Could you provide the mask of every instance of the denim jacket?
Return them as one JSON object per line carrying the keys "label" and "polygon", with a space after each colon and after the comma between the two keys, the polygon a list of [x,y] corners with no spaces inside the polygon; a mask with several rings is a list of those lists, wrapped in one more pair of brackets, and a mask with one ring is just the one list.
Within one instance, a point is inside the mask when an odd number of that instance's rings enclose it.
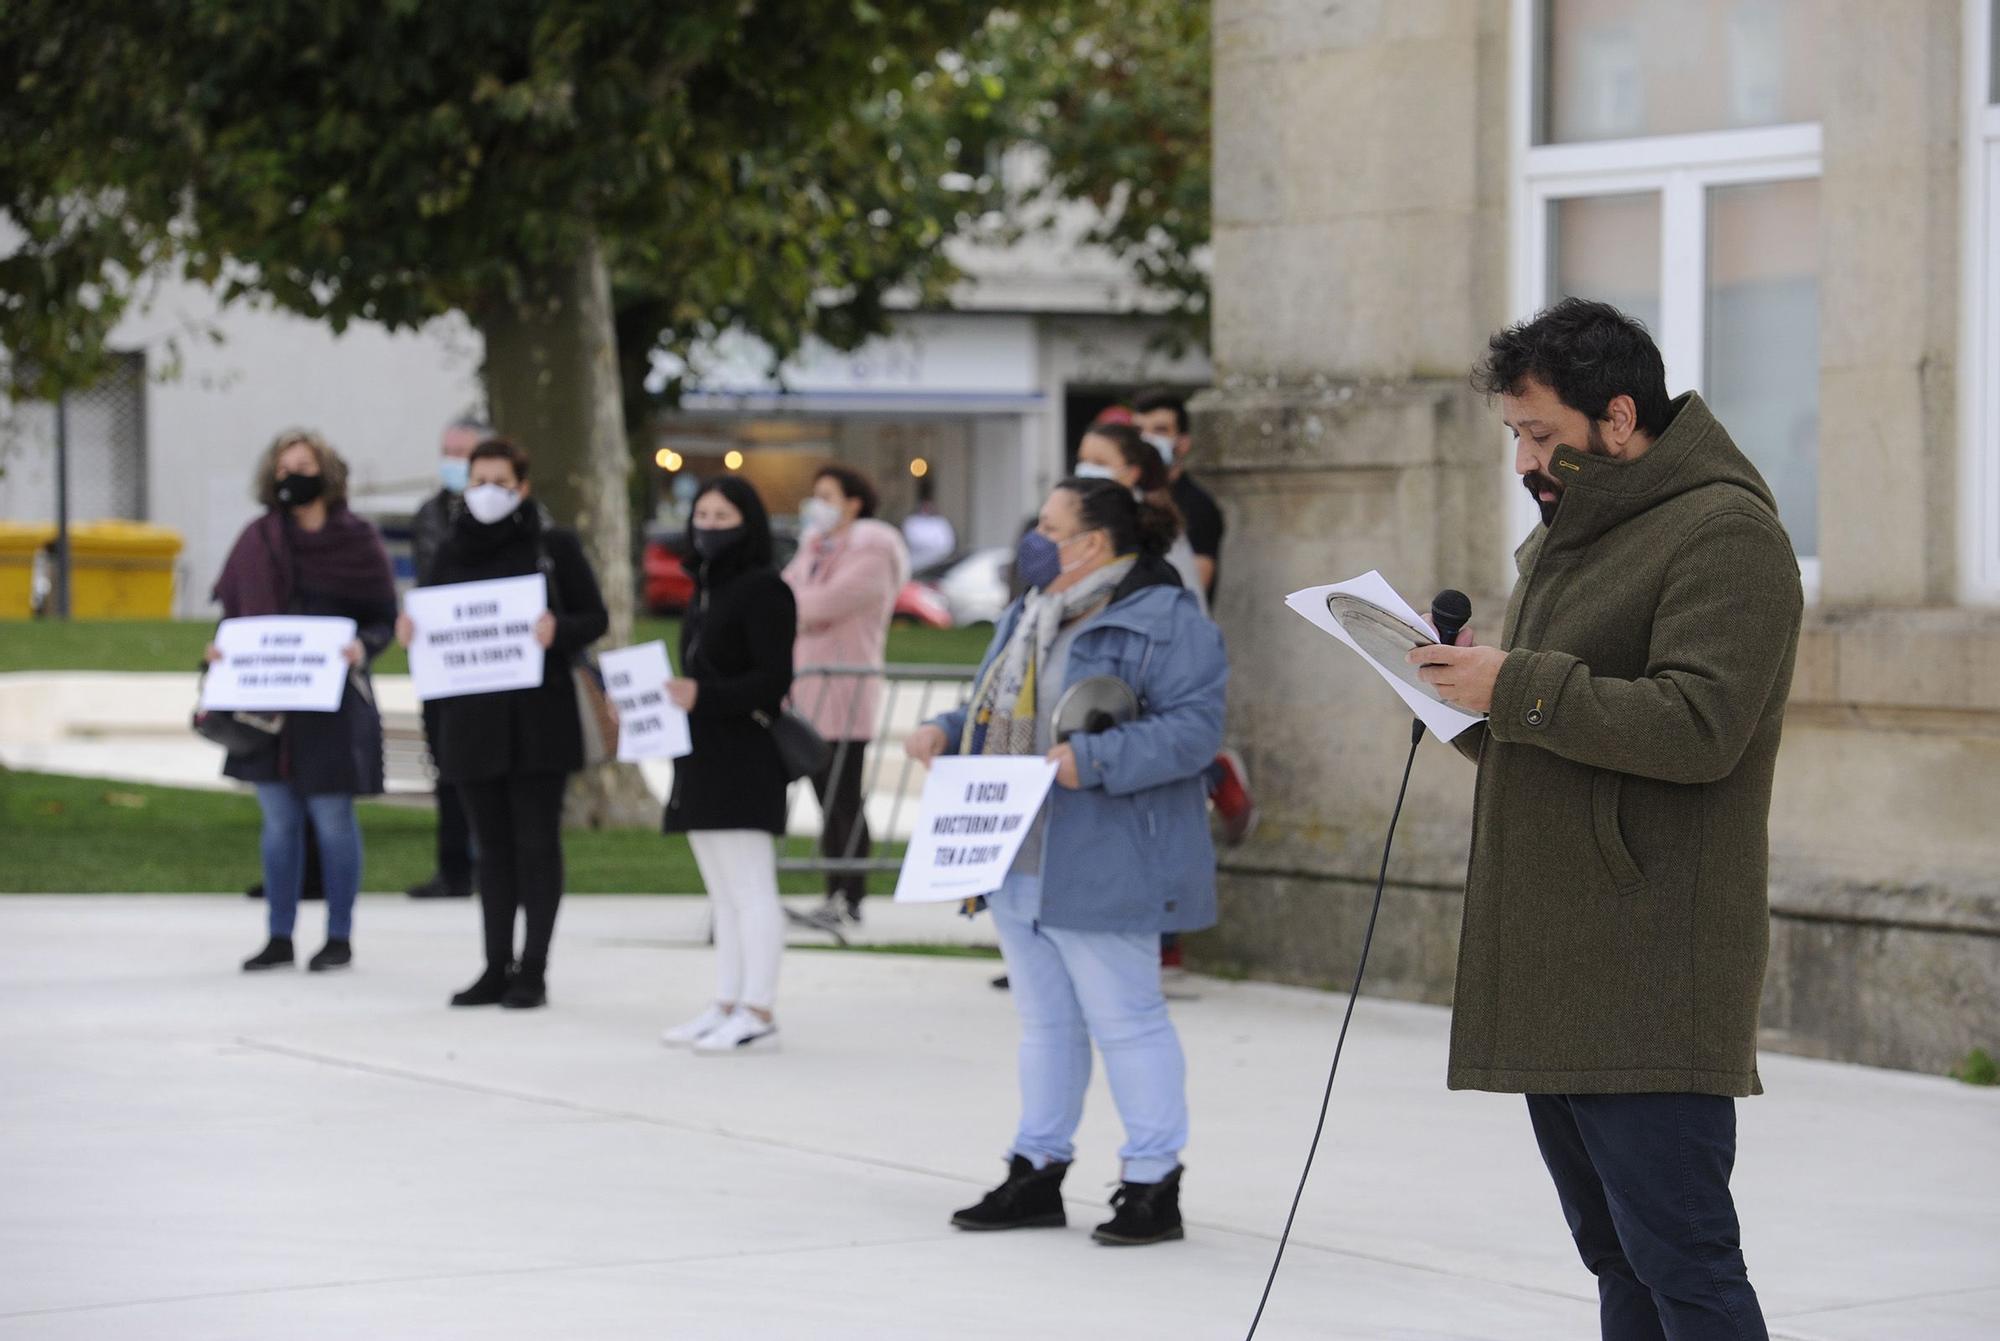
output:
{"label": "denim jacket", "polygon": [[[1090,931],[1155,932],[1200,930],[1216,921],[1215,862],[1201,774],[1221,748],[1228,663],[1221,636],[1192,594],[1143,564],[1107,608],[1089,620],[1075,639],[1064,678],[1069,685],[1099,675],[1112,675],[1133,687],[1141,703],[1139,719],[1100,734],[1072,736],[1082,787],[1073,791],[1058,784],[1051,791],[1042,869],[1041,921],[1055,927]],[[981,683],[1022,615],[1018,601],[1003,616],[975,683]],[[959,750],[968,710],[962,706],[934,720],[946,736],[948,753]]]}

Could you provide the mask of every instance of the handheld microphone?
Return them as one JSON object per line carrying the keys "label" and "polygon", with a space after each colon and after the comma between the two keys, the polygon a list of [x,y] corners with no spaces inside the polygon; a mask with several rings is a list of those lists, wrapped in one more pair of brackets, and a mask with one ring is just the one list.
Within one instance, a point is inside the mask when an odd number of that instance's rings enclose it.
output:
{"label": "handheld microphone", "polygon": [[1436,594],[1432,603],[1430,614],[1440,644],[1452,646],[1471,617],[1471,606],[1468,596],[1455,589],[1445,589]]}

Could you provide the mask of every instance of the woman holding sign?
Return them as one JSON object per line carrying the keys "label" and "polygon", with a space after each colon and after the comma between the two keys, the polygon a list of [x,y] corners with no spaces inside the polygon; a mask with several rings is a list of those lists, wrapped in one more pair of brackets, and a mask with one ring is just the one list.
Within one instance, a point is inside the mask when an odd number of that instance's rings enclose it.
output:
{"label": "woman holding sign", "polygon": [[771,731],[792,684],[797,608],[792,591],[775,570],[769,517],[756,491],[742,479],[727,475],[704,484],[694,503],[687,540],[698,594],[683,626],[680,665],[684,676],[668,681],[668,695],[688,714],[693,752],[678,761],[662,827],[668,833],[687,833],[712,904],[717,965],[716,998],[700,1015],[663,1033],[663,1042],[712,1055],[775,1048],[775,995],[786,930],[777,889],[775,837],[785,832],[788,777]]}
{"label": "woman holding sign", "polygon": [[[439,698],[436,761],[442,781],[459,788],[474,829],[486,968],[475,982],[451,998],[453,1006],[541,1007],[547,1003],[546,967],[564,881],[560,823],[567,778],[584,765],[584,744],[572,664],[585,648],[605,633],[609,619],[593,572],[575,533],[555,526],[530,496],[528,454],[506,439],[491,438],[474,447],[468,459],[467,488],[431,574],[437,586],[545,574],[548,604],[533,623],[533,639],[543,650],[539,686]],[[397,636],[407,647],[421,632],[407,613],[397,621]],[[525,920],[525,939],[515,960],[516,917]]]}
{"label": "woman holding sign", "polygon": [[[332,712],[287,712],[278,733],[264,749],[227,756],[224,775],[255,785],[263,817],[261,848],[268,927],[267,945],[242,965],[247,972],[294,964],[292,937],[305,873],[307,824],[317,839],[329,921],[325,945],[307,965],[314,972],[351,964],[351,923],[362,872],[362,842],[354,811],[354,796],[380,794],[384,783],[382,726],[368,673],[369,661],[388,644],[395,619],[396,596],[390,564],[377,528],[348,510],[346,463],[321,437],[306,430],[287,430],[260,457],[252,492],[267,511],[239,534],[213,592],[227,619],[285,614],[352,618],[357,635],[343,653],[351,670],[338,708]],[[206,660],[220,661],[222,652],[211,643]]]}
{"label": "woman holding sign", "polygon": [[[1179,1156],[1188,1136],[1184,1058],[1159,985],[1159,935],[1205,928],[1215,921],[1214,860],[1201,775],[1220,746],[1228,665],[1220,634],[1164,558],[1178,530],[1174,515],[1108,479],[1070,479],[1056,487],[1020,547],[1017,571],[1028,591],[1003,617],[968,704],[917,730],[905,748],[922,763],[946,753],[1043,756],[1057,765],[1056,785],[1001,890],[988,896],[1022,1025],[1019,1062],[1022,1111],[1005,1182],[952,1220],[969,1231],[1065,1224],[1060,1185],[1070,1163],[1090,1073],[1092,1043],[1101,1054],[1126,1133],[1114,1217],[1093,1232],[1103,1244],[1147,1244],[1182,1237]],[[1139,716],[1100,732],[1057,738],[1051,718],[1067,687],[1095,677],[1115,677],[1137,694]]]}

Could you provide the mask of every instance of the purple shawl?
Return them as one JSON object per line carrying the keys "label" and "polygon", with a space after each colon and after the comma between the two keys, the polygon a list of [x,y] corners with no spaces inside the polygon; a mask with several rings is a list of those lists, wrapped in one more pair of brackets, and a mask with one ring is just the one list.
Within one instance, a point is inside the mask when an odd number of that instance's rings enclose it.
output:
{"label": "purple shawl", "polygon": [[245,528],[233,547],[212,593],[227,618],[288,613],[293,596],[301,589],[335,600],[395,602],[391,565],[377,528],[341,504],[330,506],[326,523],[318,532],[304,531],[275,508]]}

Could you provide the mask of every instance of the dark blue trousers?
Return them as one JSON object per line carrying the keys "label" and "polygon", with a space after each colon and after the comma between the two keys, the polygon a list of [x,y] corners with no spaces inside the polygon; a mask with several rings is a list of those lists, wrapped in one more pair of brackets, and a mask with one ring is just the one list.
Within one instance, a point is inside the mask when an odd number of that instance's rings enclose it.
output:
{"label": "dark blue trousers", "polygon": [[1581,1258],[1598,1280],[1603,1341],[1769,1341],[1766,1326],[1741,1253],[1739,1225],[1729,1187],[1737,1140],[1733,1099],[1694,1094],[1527,1095],[1535,1134]]}

